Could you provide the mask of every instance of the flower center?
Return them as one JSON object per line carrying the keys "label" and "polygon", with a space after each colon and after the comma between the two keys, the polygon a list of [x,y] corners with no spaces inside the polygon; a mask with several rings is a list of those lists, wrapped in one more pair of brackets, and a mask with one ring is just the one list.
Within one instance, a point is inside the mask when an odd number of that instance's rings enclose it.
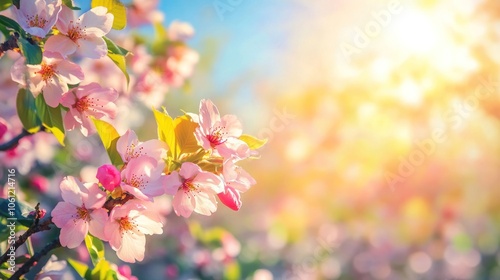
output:
{"label": "flower center", "polygon": [[85,37],[85,32],[86,34],[85,28],[81,28],[80,26],[76,25],[75,26],[71,20],[70,24],[70,28],[68,30],[67,36],[73,41],[75,42],[80,39],[84,37]]}
{"label": "flower center", "polygon": [[122,232],[127,231],[133,230],[137,225],[127,217],[122,217],[119,221],[120,229]]}
{"label": "flower center", "polygon": [[90,105],[86,97],[84,97],[82,98],[77,100],[77,101],[73,106],[77,111],[81,113],[87,110],[90,106]]}
{"label": "flower center", "polygon": [[144,180],[144,175],[142,174],[138,176],[137,174],[134,174],[129,181],[130,182],[125,182],[134,187],[140,189],[144,188],[144,185],[148,183],[148,179]]}
{"label": "flower center", "polygon": [[216,126],[212,131],[207,137],[207,138],[211,144],[212,147],[214,147],[223,143],[226,142],[227,139],[225,137],[227,133],[224,131],[225,127],[220,126]]}
{"label": "flower center", "polygon": [[77,210],[77,219],[81,219],[83,220],[90,221],[90,215],[88,210],[84,207],[78,207]]}
{"label": "flower center", "polygon": [[35,27],[44,28],[47,22],[49,22],[45,19],[38,16],[40,15],[37,15],[33,16],[29,16],[27,19],[27,23],[29,27]]}
{"label": "flower center", "polygon": [[42,63],[41,66],[41,70],[37,72],[37,74],[41,75],[44,82],[46,82],[53,77],[56,72],[55,65],[51,65],[44,63]]}

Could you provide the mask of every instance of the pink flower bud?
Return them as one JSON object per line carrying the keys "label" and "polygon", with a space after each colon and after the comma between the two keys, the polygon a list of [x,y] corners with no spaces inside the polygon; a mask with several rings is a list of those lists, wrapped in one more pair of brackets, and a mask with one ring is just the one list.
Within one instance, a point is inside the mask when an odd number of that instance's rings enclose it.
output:
{"label": "pink flower bud", "polygon": [[119,186],[121,180],[120,173],[118,169],[112,165],[108,164],[99,167],[97,173],[96,177],[106,190],[111,191],[112,191],[118,186]]}

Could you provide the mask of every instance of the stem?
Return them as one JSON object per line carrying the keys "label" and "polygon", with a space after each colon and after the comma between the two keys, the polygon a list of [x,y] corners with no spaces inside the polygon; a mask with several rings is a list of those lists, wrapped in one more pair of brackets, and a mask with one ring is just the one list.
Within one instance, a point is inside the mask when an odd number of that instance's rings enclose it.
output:
{"label": "stem", "polygon": [[11,149],[15,147],[21,139],[29,135],[31,135],[31,133],[30,133],[24,129],[23,130],[19,135],[18,135],[9,141],[0,145],[0,151],[6,151]]}
{"label": "stem", "polygon": [[59,239],[55,239],[40,251],[37,253],[21,266],[9,279],[9,280],[13,280],[20,279],[20,277],[28,272],[35,263],[36,262],[37,262],[44,256],[52,250],[61,246]]}
{"label": "stem", "polygon": [[[13,246],[14,246],[15,250],[13,251],[16,251],[20,246],[26,242],[26,241],[32,234],[50,229],[50,225],[52,224],[52,219],[50,218],[41,223],[39,223],[40,217],[39,219],[39,214],[36,214],[36,217],[34,222],[32,226],[23,234],[16,241]],[[0,258],[0,264],[2,264],[6,262],[9,258],[7,254],[11,251],[10,250],[6,250],[6,251]],[[35,213],[39,213],[39,203],[35,208],[37,212]]]}
{"label": "stem", "polygon": [[0,44],[0,57],[2,56],[4,52],[18,48],[17,39],[19,38],[19,34],[17,32],[12,35],[4,42]]}

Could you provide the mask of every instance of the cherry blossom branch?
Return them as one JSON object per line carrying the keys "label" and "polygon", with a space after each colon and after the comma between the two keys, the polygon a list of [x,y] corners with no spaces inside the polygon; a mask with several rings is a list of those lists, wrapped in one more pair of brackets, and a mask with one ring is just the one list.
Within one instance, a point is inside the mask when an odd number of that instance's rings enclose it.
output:
{"label": "cherry blossom branch", "polygon": [[0,44],[0,57],[2,56],[4,52],[18,48],[17,39],[18,41],[19,35],[17,32],[12,35],[4,42]]}
{"label": "cherry blossom branch", "polygon": [[20,279],[21,276],[27,273],[36,262],[37,262],[44,256],[52,250],[62,246],[61,245],[59,239],[55,239],[46,246],[40,251],[38,252],[20,267],[9,279],[9,280],[13,280]]}
{"label": "cherry blossom branch", "polygon": [[[35,220],[31,227],[24,233],[20,236],[12,246],[16,249],[13,250],[16,251],[20,246],[26,242],[26,241],[32,234],[50,229],[50,225],[52,224],[52,219],[50,218],[45,220],[44,222],[40,223],[41,211],[39,210],[39,206],[40,204],[38,203],[35,208]],[[10,257],[6,254],[12,251],[11,250],[7,250],[0,258],[0,264],[2,264],[6,262],[9,258]]]}
{"label": "cherry blossom branch", "polygon": [[[0,144],[0,151],[6,151],[11,149],[15,147],[21,139],[27,136],[31,135],[33,134],[29,132],[24,129],[23,129],[21,133],[13,138],[7,142],[2,144]],[[45,131],[45,129],[42,125],[39,130],[36,132]]]}

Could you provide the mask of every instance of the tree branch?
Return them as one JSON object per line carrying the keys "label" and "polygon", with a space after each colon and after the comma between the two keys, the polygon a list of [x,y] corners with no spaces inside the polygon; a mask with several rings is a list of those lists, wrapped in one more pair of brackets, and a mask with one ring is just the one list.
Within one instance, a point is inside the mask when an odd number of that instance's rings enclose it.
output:
{"label": "tree branch", "polygon": [[[39,203],[35,208],[36,213],[35,220],[32,226],[24,233],[17,239],[13,246],[14,246],[15,250],[13,251],[16,251],[20,246],[26,242],[27,238],[29,238],[32,234],[50,229],[50,225],[52,224],[52,220],[53,219],[49,218],[44,221],[45,222],[39,223],[40,218]],[[12,251],[10,250],[6,250],[6,251],[0,258],[0,264],[2,264],[8,260],[9,258],[8,253]]]}
{"label": "tree branch", "polygon": [[19,135],[18,135],[9,141],[0,145],[0,151],[6,151],[11,149],[15,147],[21,139],[29,135],[31,135],[31,133],[30,133],[24,129],[23,130]]}
{"label": "tree branch", "polygon": [[0,44],[0,58],[4,53],[4,52],[18,48],[18,44],[17,41],[19,37],[19,35],[17,32],[12,35],[4,42]]}
{"label": "tree branch", "polygon": [[9,279],[10,280],[15,280],[20,279],[20,277],[28,272],[35,263],[36,262],[37,262],[44,256],[52,250],[62,246],[61,245],[59,239],[55,239],[40,251],[37,253],[21,266]]}

